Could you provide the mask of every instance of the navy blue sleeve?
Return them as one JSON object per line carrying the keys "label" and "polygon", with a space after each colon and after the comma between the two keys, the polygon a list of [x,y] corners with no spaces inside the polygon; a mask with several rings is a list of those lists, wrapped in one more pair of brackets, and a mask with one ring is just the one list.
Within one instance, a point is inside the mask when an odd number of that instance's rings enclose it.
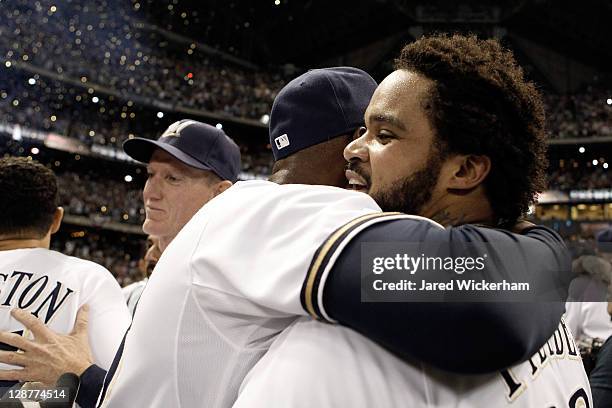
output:
{"label": "navy blue sleeve", "polygon": [[95,408],[98,397],[102,389],[105,377],[107,372],[103,369],[96,365],[92,365],[82,373],[80,377],[80,384],[76,400],[77,404],[82,408]]}
{"label": "navy blue sleeve", "polygon": [[483,278],[495,277],[486,274],[509,276],[516,274],[544,274],[555,287],[555,297],[564,298],[569,280],[566,271],[571,271],[571,259],[562,240],[555,232],[543,227],[534,227],[520,235],[485,227],[465,226],[443,229],[428,221],[415,219],[397,219],[389,221],[383,220],[364,227],[352,236],[348,232],[334,242],[326,242],[317,252],[302,291],[302,304],[311,315],[320,319],[334,321],[352,328],[406,360],[415,359],[445,370],[460,373],[482,373],[495,371],[525,360],[535,353],[555,331],[565,310],[563,301],[495,302],[362,302],[361,254],[363,244],[407,241],[424,243],[419,250],[427,254],[428,248],[435,248],[436,254],[461,254],[463,246],[479,243],[486,246],[495,267],[484,272]]}

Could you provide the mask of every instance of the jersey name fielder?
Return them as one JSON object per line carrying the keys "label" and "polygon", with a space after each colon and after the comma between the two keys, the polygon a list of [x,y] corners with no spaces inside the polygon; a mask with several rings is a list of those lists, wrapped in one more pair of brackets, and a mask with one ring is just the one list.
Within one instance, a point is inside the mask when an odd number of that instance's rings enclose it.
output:
{"label": "jersey name fielder", "polygon": [[[457,375],[444,372],[415,361],[408,364],[353,330],[340,326],[323,324],[301,317],[275,341],[268,352],[248,374],[240,389],[240,394],[233,408],[308,408],[314,406],[324,408],[346,407],[359,408],[447,407],[464,408],[490,407],[545,408],[585,408],[593,406],[589,383],[578,351],[570,332],[563,322],[545,345],[527,361],[496,374],[478,375]],[[450,338],[448,347],[454,347]]]}

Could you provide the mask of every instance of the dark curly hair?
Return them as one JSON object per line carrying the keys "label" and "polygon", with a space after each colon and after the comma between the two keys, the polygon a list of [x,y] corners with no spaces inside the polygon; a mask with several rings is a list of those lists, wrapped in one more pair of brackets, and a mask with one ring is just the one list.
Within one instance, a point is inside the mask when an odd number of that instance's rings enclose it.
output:
{"label": "dark curly hair", "polygon": [[413,71],[435,82],[427,101],[429,117],[438,139],[445,148],[446,153],[486,155],[491,159],[491,170],[484,182],[485,191],[500,225],[511,224],[527,212],[529,206],[535,202],[536,195],[545,188],[546,181],[545,174],[547,166],[544,108],[541,95],[533,83],[526,80],[522,68],[518,66],[511,52],[503,48],[497,40],[480,40],[475,36],[453,35],[436,35],[420,39],[405,46],[395,64],[395,68]]}
{"label": "dark curly hair", "polygon": [[0,234],[9,236],[42,238],[46,235],[53,221],[53,217],[59,202],[57,180],[55,175],[52,171],[36,161],[21,157],[6,157],[0,159]]}

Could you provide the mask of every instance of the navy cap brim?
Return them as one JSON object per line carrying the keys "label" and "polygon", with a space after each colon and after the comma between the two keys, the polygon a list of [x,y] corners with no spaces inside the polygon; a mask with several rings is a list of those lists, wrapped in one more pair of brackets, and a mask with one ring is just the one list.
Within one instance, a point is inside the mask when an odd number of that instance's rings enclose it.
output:
{"label": "navy cap brim", "polygon": [[164,151],[183,163],[187,165],[198,169],[211,171],[217,173],[214,169],[200,162],[173,146],[166,143],[161,143],[157,141],[149,139],[136,137],[131,139],[126,140],[123,144],[123,149],[127,155],[137,161],[148,164],[156,148]]}

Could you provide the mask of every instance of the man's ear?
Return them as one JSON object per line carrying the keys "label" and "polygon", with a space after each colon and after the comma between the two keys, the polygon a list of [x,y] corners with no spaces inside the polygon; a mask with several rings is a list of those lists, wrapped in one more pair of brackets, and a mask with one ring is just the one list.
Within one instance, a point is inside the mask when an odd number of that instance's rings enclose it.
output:
{"label": "man's ear", "polygon": [[232,186],[233,184],[231,181],[227,180],[223,180],[216,184],[214,191],[214,196],[216,196],[220,194]]}
{"label": "man's ear", "polygon": [[63,207],[57,207],[53,216],[53,220],[50,229],[50,234],[52,234],[56,233],[59,229],[63,218],[64,212],[64,211]]}
{"label": "man's ear", "polygon": [[488,156],[480,155],[457,155],[448,159],[453,170],[447,185],[447,188],[461,190],[471,190],[483,183],[490,171],[491,167],[491,161]]}

